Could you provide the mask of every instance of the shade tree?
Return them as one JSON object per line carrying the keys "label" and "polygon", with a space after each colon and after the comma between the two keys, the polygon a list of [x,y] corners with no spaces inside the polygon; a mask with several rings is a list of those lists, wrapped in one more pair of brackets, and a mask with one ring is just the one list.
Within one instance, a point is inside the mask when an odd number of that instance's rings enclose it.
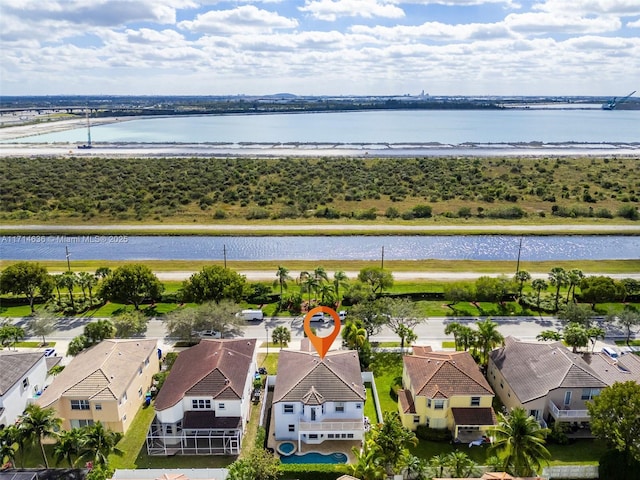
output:
{"label": "shade tree", "polygon": [[45,298],[50,296],[54,287],[52,280],[48,273],[46,268],[38,263],[28,262],[18,262],[5,268],[0,274],[0,294],[10,293],[16,295],[23,295],[27,298],[32,313],[35,313],[34,303],[35,299],[38,294]]}
{"label": "shade tree", "polygon": [[132,303],[137,311],[141,303],[145,301],[159,301],[164,290],[164,287],[155,274],[147,266],[140,264],[127,264],[117,268],[109,275],[103,279],[100,285],[100,295],[105,299],[116,302],[127,303]]}

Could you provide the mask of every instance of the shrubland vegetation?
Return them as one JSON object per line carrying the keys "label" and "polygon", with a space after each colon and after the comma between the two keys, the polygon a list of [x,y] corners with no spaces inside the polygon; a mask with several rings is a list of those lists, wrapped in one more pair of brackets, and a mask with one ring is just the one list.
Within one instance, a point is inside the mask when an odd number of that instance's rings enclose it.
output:
{"label": "shrubland vegetation", "polygon": [[0,174],[0,220],[7,222],[29,220],[45,222],[78,221],[106,222],[121,221],[198,221],[206,223],[228,220],[275,220],[309,218],[320,220],[345,219],[368,221],[382,218],[399,222],[436,217],[463,219],[519,219],[533,217],[543,222],[553,217],[639,220],[637,207],[640,196],[640,171],[635,158],[416,158],[412,159],[324,158],[320,159],[176,158],[140,159],[50,158],[7,158]]}

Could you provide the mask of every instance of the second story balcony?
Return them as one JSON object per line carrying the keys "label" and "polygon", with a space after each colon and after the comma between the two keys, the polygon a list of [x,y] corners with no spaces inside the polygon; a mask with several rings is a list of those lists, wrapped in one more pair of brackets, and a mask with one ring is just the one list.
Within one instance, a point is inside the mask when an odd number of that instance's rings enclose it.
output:
{"label": "second story balcony", "polygon": [[364,421],[351,419],[342,421],[333,419],[333,420],[320,421],[312,422],[300,421],[299,426],[299,431],[304,432],[342,432],[365,431]]}
{"label": "second story balcony", "polygon": [[556,421],[571,422],[587,422],[591,419],[587,410],[574,410],[564,406],[559,407],[551,400],[549,400],[548,403],[549,410],[551,414]]}

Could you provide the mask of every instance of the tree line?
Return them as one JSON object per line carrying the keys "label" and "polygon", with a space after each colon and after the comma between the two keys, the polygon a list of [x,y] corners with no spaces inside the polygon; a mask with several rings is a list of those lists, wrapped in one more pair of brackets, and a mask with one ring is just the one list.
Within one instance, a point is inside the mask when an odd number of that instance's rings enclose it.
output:
{"label": "tree line", "polygon": [[381,159],[358,158],[296,159],[244,159],[158,158],[151,162],[145,159],[109,159],[63,158],[52,162],[47,158],[7,158],[0,174],[0,220],[22,220],[30,218],[45,222],[58,219],[115,221],[120,220],[158,221],[164,219],[195,219],[209,223],[225,219],[348,218],[374,220],[379,217],[400,221],[441,216],[451,218],[493,218],[516,219],[526,216],[546,216],[639,219],[637,186],[640,176],[633,158],[546,158],[534,159],[512,158],[447,158]]}

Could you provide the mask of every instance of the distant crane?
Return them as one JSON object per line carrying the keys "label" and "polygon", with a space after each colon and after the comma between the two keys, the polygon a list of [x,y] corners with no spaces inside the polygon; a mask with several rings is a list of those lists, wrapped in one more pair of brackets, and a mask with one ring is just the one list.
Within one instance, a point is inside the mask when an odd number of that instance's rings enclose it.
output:
{"label": "distant crane", "polygon": [[615,97],[602,105],[602,109],[605,110],[613,110],[619,105],[623,103],[636,93],[636,91],[631,92],[631,93],[619,100]]}
{"label": "distant crane", "polygon": [[88,138],[86,144],[78,146],[77,148],[80,149],[90,149],[92,148],[91,139],[90,124],[89,111],[88,109],[86,112],[87,133]]}

